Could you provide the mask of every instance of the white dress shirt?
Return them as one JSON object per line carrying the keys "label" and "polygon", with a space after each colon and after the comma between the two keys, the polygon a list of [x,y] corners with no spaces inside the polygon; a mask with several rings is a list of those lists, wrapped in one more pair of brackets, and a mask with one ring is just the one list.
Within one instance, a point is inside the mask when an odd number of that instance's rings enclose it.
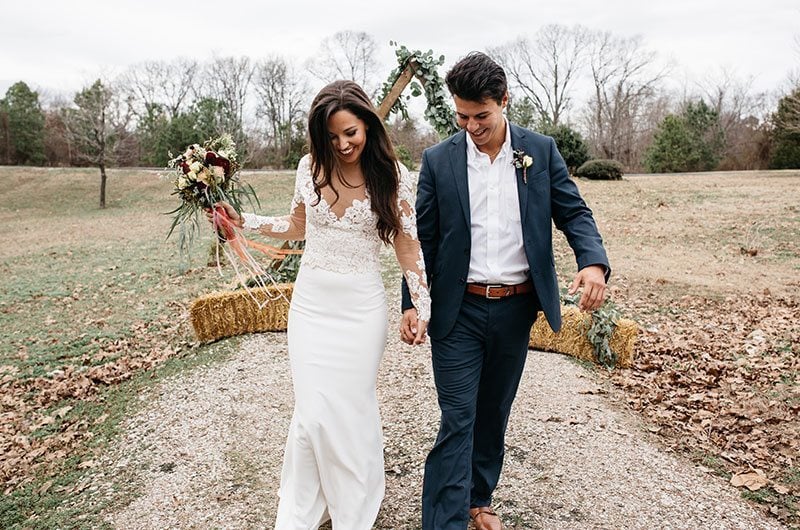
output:
{"label": "white dress shirt", "polygon": [[487,154],[481,152],[467,133],[467,161],[471,224],[471,254],[467,282],[472,283],[497,284],[511,285],[525,282],[528,278],[529,265],[524,251],[517,183],[516,169],[513,163],[510,128],[506,120],[505,140],[493,163]]}

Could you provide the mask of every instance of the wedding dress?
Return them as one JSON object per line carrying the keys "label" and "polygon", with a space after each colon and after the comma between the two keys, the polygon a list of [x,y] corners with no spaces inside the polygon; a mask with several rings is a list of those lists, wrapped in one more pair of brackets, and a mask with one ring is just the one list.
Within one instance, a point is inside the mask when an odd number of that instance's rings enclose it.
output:
{"label": "wedding dress", "polygon": [[[379,254],[382,244],[376,228],[377,218],[370,208],[369,196],[362,191],[339,186],[340,200],[328,202],[325,192],[319,201],[314,193],[309,155],[299,162],[290,216],[270,217],[244,214],[245,227],[282,239],[305,239],[306,244],[291,300],[288,325],[288,345],[295,401],[284,457],[275,529],[310,530],[331,519],[335,530],[369,530],[374,523],[384,494],[384,472],[382,434],[376,392],[377,372],[387,339],[387,304],[381,275]],[[430,300],[425,282],[424,263],[417,239],[412,177],[401,165],[398,204],[402,227],[393,240],[395,253],[406,278],[420,319],[430,320]]]}

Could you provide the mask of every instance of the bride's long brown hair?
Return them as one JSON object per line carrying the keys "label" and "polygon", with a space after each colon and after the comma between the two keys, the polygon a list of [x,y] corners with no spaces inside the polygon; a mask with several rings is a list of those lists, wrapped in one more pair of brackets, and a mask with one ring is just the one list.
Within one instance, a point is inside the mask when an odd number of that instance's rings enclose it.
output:
{"label": "bride's long brown hair", "polygon": [[370,198],[371,208],[378,218],[377,227],[380,239],[387,244],[392,244],[392,239],[400,228],[397,200],[399,183],[399,168],[396,155],[383,123],[365,92],[357,83],[347,80],[339,80],[331,83],[323,88],[314,99],[309,114],[308,128],[314,190],[317,196],[317,204],[321,199],[321,189],[329,185],[338,200],[339,194],[331,178],[336,173],[341,175],[336,155],[329,137],[328,120],[337,111],[348,110],[366,124],[366,140],[360,158],[360,165],[364,176],[366,188]]}

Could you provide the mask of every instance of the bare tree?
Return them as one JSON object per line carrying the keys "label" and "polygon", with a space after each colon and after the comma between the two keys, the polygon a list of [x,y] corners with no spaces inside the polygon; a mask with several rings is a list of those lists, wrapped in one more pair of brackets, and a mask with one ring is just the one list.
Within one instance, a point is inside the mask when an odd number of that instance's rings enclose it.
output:
{"label": "bare tree", "polygon": [[562,121],[564,113],[569,107],[572,100],[571,91],[584,63],[590,33],[581,26],[568,27],[560,25],[546,25],[538,31],[532,43],[525,38],[520,38],[511,43],[490,49],[489,53],[502,65],[508,74],[513,85],[520,90],[530,101],[543,122],[557,125]]}
{"label": "bare tree", "polygon": [[406,119],[398,114],[387,124],[387,129],[398,156],[403,163],[411,170],[417,169],[421,163],[423,151],[428,147],[439,142],[439,136],[435,131],[428,127],[420,127],[418,121],[412,117]]}
{"label": "bare tree", "polygon": [[307,63],[307,67],[310,73],[326,83],[339,79],[349,79],[358,82],[370,96],[374,98],[379,86],[375,81],[379,66],[375,58],[376,46],[374,38],[365,32],[357,32],[348,30],[338,32],[323,39],[317,56]]}
{"label": "bare tree", "polygon": [[127,126],[131,118],[130,107],[119,95],[117,90],[98,79],[90,86],[77,93],[74,98],[75,107],[65,109],[64,122],[69,135],[79,157],[99,168],[101,177],[100,194],[100,208],[105,208],[106,198],[107,166],[114,163],[117,147],[121,145],[127,133]]}
{"label": "bare tree", "polygon": [[131,97],[135,104],[134,109],[138,115],[143,115],[150,109],[158,107],[168,114],[170,119],[175,118],[185,107],[190,101],[198,70],[198,65],[196,61],[185,59],[178,59],[172,62],[154,61],[138,63],[130,67],[120,78],[118,84],[127,96]]}
{"label": "bare tree", "polygon": [[[718,113],[720,125],[725,141],[723,155],[718,167],[723,170],[754,169],[765,167],[768,161],[765,155],[764,138],[766,134],[764,120],[768,114],[766,94],[752,92],[753,77],[740,78],[730,69],[724,68],[715,73],[709,75],[697,84],[700,97]],[[688,95],[686,101],[697,98],[693,95]]]}
{"label": "bare tree", "polygon": [[641,139],[651,136],[657,122],[652,122],[653,114],[651,106],[660,101],[659,83],[666,74],[666,68],[653,72],[652,68],[656,58],[655,53],[643,50],[640,37],[618,38],[607,31],[593,34],[589,61],[594,91],[590,100],[587,118],[588,139],[596,154],[603,157],[618,160],[630,169],[641,167],[641,160],[646,143]]}
{"label": "bare tree", "polygon": [[720,123],[725,133],[732,129],[740,120],[754,116],[758,117],[765,110],[762,106],[762,98],[752,92],[753,76],[743,79],[738,78],[735,73],[724,67],[716,74],[708,75],[698,85],[702,97],[720,115]]}
{"label": "bare tree", "polygon": [[281,57],[275,56],[261,61],[256,65],[253,86],[258,98],[257,115],[265,120],[268,149],[274,153],[282,163],[290,151],[296,124],[302,121],[309,92],[308,83],[298,75],[290,63]]}
{"label": "bare tree", "polygon": [[244,116],[247,97],[255,70],[253,65],[248,57],[244,56],[239,58],[231,57],[214,57],[206,66],[206,78],[208,82],[205,87],[207,91],[206,95],[220,102],[226,113],[220,117],[222,132],[227,132],[231,134],[238,145],[244,145],[246,138],[244,132]]}

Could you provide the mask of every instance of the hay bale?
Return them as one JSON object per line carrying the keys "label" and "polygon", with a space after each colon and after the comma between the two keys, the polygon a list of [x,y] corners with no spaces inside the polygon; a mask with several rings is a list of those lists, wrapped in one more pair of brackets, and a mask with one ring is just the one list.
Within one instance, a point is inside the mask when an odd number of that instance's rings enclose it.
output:
{"label": "hay bale", "polygon": [[[554,334],[541,311],[531,332],[529,346],[534,349],[567,354],[583,360],[596,362],[594,348],[585,336],[585,331],[591,323],[591,315],[582,312],[574,306],[562,306],[562,329]],[[617,355],[617,367],[624,368],[630,367],[633,361],[635,343],[639,327],[634,321],[627,319],[620,319],[608,345]]]}
{"label": "hay bale", "polygon": [[212,293],[196,299],[190,306],[190,319],[198,340],[205,342],[247,333],[266,331],[281,331],[287,328],[289,304],[293,288],[292,282],[264,288],[251,289],[253,296],[262,303],[268,301],[261,309],[245,290],[228,291]]}

